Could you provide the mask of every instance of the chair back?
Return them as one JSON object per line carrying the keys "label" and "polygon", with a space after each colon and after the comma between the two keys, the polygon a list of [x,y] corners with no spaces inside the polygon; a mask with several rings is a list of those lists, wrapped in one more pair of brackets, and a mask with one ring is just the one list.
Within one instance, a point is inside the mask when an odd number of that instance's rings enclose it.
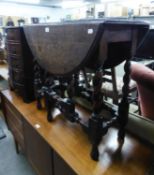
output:
{"label": "chair back", "polygon": [[139,102],[141,110],[141,115],[145,117],[147,117],[153,120],[154,120],[154,71],[143,65],[137,63],[133,63],[131,67],[131,75],[132,79],[134,79],[137,83],[137,87],[139,95]]}

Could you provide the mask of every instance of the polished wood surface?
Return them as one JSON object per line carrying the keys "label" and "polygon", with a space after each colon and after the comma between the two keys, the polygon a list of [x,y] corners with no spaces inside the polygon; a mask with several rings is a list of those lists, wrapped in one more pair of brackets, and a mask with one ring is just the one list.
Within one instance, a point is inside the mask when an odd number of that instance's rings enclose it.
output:
{"label": "polished wood surface", "polygon": [[[113,175],[111,174],[120,175],[145,175],[152,164],[152,159],[154,158],[154,154],[152,150],[138,141],[138,140],[127,134],[126,137],[125,142],[121,151],[118,149],[117,136],[117,130],[114,128],[110,129],[107,135],[103,139],[101,144],[99,147],[100,155],[100,159],[97,163],[91,159],[89,154],[91,149],[91,145],[87,137],[82,130],[77,124],[72,124],[67,121],[63,118],[59,116],[59,114],[55,109],[54,113],[56,117],[52,124],[46,121],[46,111],[42,110],[40,111],[36,109],[36,102],[28,104],[23,103],[22,99],[15,94],[16,93],[6,90],[1,93],[9,100],[28,122],[32,126],[33,126],[42,137],[58,154],[73,170],[76,174],[83,175]],[[84,119],[89,116],[89,113],[77,106],[77,110]]]}
{"label": "polished wood surface", "polygon": [[8,72],[8,67],[7,63],[1,63],[0,66],[0,75],[3,79],[8,80],[9,77]]}

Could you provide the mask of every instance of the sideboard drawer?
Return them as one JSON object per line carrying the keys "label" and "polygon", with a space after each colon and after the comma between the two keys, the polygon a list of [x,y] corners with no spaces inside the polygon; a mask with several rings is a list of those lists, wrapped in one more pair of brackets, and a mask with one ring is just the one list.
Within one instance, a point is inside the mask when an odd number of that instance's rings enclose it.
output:
{"label": "sideboard drawer", "polygon": [[9,30],[11,29],[7,29],[6,33],[7,31],[7,38],[6,36],[7,40],[13,41],[11,40],[16,41],[20,41],[21,37],[20,39],[20,34],[19,29],[15,28],[13,29]]}
{"label": "sideboard drawer", "polygon": [[18,131],[21,133],[23,132],[22,129],[23,129],[22,126],[22,121],[20,116],[16,114],[13,108],[11,108],[8,104],[5,106],[6,110],[7,120],[11,122],[13,124],[14,124]]}
{"label": "sideboard drawer", "polygon": [[22,84],[24,83],[24,74],[22,70],[16,69],[12,69],[12,76],[14,80],[15,83]]}
{"label": "sideboard drawer", "polygon": [[21,44],[19,43],[15,43],[9,42],[11,43],[6,42],[6,45],[8,53],[12,55],[22,56],[22,51]]}
{"label": "sideboard drawer", "polygon": [[24,139],[23,134],[24,133],[20,132],[18,126],[16,128],[15,122],[14,124],[12,120],[10,120],[9,116],[7,122],[8,120],[8,126],[11,131],[12,132],[15,139],[18,143],[22,149],[23,152],[25,149]]}
{"label": "sideboard drawer", "polygon": [[5,110],[5,113],[4,113],[7,123],[8,127],[11,131],[13,135],[15,140],[20,146],[23,152],[25,152],[24,136],[23,131],[23,120],[21,115],[8,101],[4,98],[2,98]]}
{"label": "sideboard drawer", "polygon": [[16,55],[12,55],[8,54],[8,61],[11,67],[17,69],[22,69],[23,71],[23,61],[22,57]]}

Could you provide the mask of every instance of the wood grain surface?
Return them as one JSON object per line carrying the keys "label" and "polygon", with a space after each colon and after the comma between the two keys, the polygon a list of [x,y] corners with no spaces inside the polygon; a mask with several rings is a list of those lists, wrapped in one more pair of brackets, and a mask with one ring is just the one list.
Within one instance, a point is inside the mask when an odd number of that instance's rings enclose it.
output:
{"label": "wood grain surface", "polygon": [[[111,128],[106,136],[102,140],[102,142],[99,147],[100,155],[98,162],[93,161],[90,156],[91,145],[86,134],[82,130],[79,125],[70,123],[60,116],[58,110],[52,111],[56,117],[52,123],[47,122],[45,109],[40,111],[36,109],[36,102],[28,104],[23,103],[22,99],[13,92],[6,90],[2,92],[2,95],[10,101],[22,115],[37,131],[43,138],[74,171],[78,175],[117,175],[145,175],[147,172],[153,158],[154,158],[154,154],[152,150],[148,146],[144,145],[138,140],[127,134],[124,144],[121,151],[118,149],[117,136],[117,128]],[[85,121],[89,117],[89,113],[85,110],[78,106],[76,109]],[[35,128],[36,124],[40,124],[40,128]]]}

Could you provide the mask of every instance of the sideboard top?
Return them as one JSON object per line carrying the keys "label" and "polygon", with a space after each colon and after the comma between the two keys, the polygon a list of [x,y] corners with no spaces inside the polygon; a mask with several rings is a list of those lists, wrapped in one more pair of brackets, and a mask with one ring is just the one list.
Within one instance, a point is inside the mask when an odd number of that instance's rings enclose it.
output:
{"label": "sideboard top", "polygon": [[[127,134],[126,139],[122,149],[121,154],[117,150],[118,145],[116,136],[118,131],[114,128],[110,129],[108,133],[104,138],[99,148],[100,154],[100,159],[97,163],[91,159],[89,153],[90,153],[91,145],[88,140],[87,136],[82,130],[79,125],[75,124],[71,124],[62,117],[59,117],[59,113],[56,109],[53,114],[57,116],[52,123],[47,122],[46,118],[46,114],[45,110],[40,111],[36,109],[36,101],[29,104],[24,103],[21,98],[13,92],[9,90],[1,91],[2,96],[18,110],[26,121],[32,126],[33,126],[42,137],[62,158],[77,174],[82,175],[101,175],[114,174],[118,171],[118,175],[128,175],[137,174],[144,175],[147,168],[150,162],[150,156],[152,155],[152,151]],[[85,121],[89,114],[89,113],[78,105],[76,109]],[[36,129],[35,124],[40,124],[40,128]]]}

